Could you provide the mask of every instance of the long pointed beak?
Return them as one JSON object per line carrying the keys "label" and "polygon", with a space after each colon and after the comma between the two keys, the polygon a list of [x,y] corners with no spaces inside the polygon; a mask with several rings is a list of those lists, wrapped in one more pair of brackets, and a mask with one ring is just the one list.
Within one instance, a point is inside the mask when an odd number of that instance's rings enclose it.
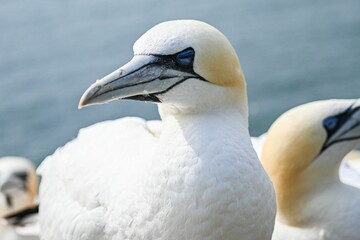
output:
{"label": "long pointed beak", "polygon": [[165,92],[170,89],[175,85],[189,78],[194,77],[194,74],[171,68],[161,57],[150,55],[135,55],[132,60],[125,65],[91,85],[82,96],[79,104],[79,108],[90,105],[106,103],[118,99],[132,99],[155,102],[160,102],[157,96],[158,95]]}

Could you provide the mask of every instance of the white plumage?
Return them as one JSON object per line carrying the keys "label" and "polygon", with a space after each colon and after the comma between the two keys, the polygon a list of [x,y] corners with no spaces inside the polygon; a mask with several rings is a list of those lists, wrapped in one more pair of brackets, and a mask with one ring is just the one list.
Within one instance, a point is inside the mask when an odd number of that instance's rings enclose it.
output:
{"label": "white plumage", "polygon": [[106,102],[119,98],[128,98],[158,102],[162,122],[147,122],[138,118],[127,118],[99,123],[81,130],[77,138],[65,145],[44,161],[39,170],[43,177],[40,192],[40,220],[43,239],[59,240],[86,239],[158,239],[163,240],[174,239],[203,240],[228,239],[271,239],[275,214],[275,203],[273,187],[261,165],[251,144],[247,120],[247,100],[245,82],[236,54],[228,40],[216,29],[202,22],[186,20],[167,22],[157,25],[146,33],[135,43],[134,50],[135,57],[126,65],[92,85],[81,99],[80,106]]}

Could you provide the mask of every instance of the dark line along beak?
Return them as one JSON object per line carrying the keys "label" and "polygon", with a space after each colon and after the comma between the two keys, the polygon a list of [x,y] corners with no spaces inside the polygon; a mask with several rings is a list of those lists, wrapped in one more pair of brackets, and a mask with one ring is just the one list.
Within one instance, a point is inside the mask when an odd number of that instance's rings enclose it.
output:
{"label": "dark line along beak", "polygon": [[[36,206],[32,206],[14,213],[12,213],[9,215],[4,216],[4,217],[7,221],[8,224],[12,225],[16,225],[21,226],[25,223],[26,223],[26,219],[31,216],[37,215],[39,212],[39,205],[34,205]],[[24,219],[25,221],[24,223],[23,221]]]}
{"label": "dark line along beak", "polygon": [[345,141],[350,141],[360,139],[360,102],[358,99],[354,104],[343,113],[339,115],[343,118],[342,120],[342,124],[338,129],[337,131],[332,134],[328,134],[328,138],[323,147],[321,151],[322,152],[334,144]]}
{"label": "dark line along beak", "polygon": [[106,103],[118,99],[131,99],[155,102],[160,102],[157,96],[159,94],[164,93],[176,85],[190,78],[198,78],[198,75],[192,71],[185,71],[180,68],[172,61],[167,57],[148,55],[135,55],[132,60],[122,67],[116,70],[90,86],[83,95],[79,103],[79,108],[90,105]]}

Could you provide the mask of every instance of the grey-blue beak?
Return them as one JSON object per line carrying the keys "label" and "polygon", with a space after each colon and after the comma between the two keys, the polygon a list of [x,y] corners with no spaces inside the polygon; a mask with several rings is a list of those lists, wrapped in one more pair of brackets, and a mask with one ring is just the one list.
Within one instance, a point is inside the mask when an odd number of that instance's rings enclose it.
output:
{"label": "grey-blue beak", "polygon": [[185,71],[177,66],[169,57],[166,57],[154,55],[135,55],[132,60],[125,65],[91,85],[83,95],[79,103],[79,108],[90,105],[106,103],[118,99],[131,99],[154,102],[160,102],[158,96],[166,92],[178,84],[190,78],[198,77],[193,71]]}

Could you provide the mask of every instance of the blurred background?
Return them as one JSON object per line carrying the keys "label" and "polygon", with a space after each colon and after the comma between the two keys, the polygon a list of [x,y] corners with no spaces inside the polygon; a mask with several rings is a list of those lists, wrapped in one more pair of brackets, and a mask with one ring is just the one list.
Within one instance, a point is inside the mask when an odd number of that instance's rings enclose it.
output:
{"label": "blurred background", "polygon": [[250,110],[251,135],[256,136],[264,132],[281,113],[297,105],[314,100],[334,98],[360,98],[360,1],[356,0],[339,1],[335,0],[304,0],[300,1],[276,0],[233,0],[221,1],[195,0],[187,1],[133,0],[104,0],[100,1],[82,0],[44,1],[2,0],[0,8],[0,156],[9,155],[19,155],[32,159],[37,165],[57,148],[75,137],[79,129],[100,121],[131,115],[151,119],[159,119],[156,105],[132,101],[120,101],[78,110],[77,105],[82,94],[91,83],[126,63],[132,56],[132,46],[136,39],[152,26],[165,20],[180,19],[198,19],[209,23],[221,30],[232,42],[239,56],[247,79]]}

